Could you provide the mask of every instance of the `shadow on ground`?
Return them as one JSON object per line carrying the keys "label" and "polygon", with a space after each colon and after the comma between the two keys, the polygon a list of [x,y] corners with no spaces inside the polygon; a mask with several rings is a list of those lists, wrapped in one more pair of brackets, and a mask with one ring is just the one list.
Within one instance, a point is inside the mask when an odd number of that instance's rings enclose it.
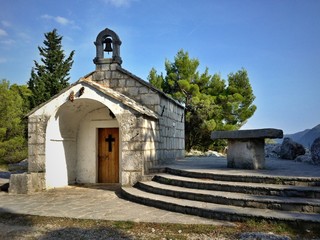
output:
{"label": "shadow on ground", "polygon": [[15,239],[78,239],[124,239],[128,240],[133,239],[131,236],[113,226],[108,226],[97,221],[95,225],[92,221],[70,219],[66,218],[43,217],[24,215],[17,215],[13,213],[4,213],[5,209],[0,209],[0,239],[8,240]]}

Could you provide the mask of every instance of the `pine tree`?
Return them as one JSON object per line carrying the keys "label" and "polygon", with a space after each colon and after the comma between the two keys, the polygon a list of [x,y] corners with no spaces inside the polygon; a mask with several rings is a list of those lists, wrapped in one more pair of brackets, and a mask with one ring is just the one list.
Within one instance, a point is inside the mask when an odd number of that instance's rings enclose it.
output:
{"label": "pine tree", "polygon": [[223,80],[219,74],[210,75],[207,67],[202,74],[198,70],[200,63],[198,59],[190,58],[188,52],[180,50],[175,57],[174,62],[165,61],[166,76],[158,75],[154,68],[151,70],[148,78],[150,83],[162,90],[185,106],[185,140],[186,150],[194,149],[206,150],[212,146],[213,142],[210,138],[210,135],[213,130],[234,130],[238,129],[254,114],[256,107],[253,103],[255,97],[252,90],[246,70],[242,69],[234,74],[232,72],[228,77],[228,86],[227,81]]}
{"label": "pine tree", "polygon": [[[27,141],[25,137],[25,125],[21,122],[24,116],[24,112],[26,105],[26,101],[23,99],[29,95],[29,90],[24,86],[10,85],[9,81],[3,80],[0,83],[0,148],[0,164],[7,163],[12,163],[20,161],[27,157]],[[20,88],[21,92],[18,91]]]}
{"label": "pine tree", "polygon": [[148,77],[148,81],[155,87],[160,90],[163,90],[164,79],[163,77],[161,73],[161,75],[157,75],[157,72],[153,67],[150,72]]}
{"label": "pine tree", "polygon": [[67,58],[66,58],[61,44],[62,40],[62,36],[58,36],[56,28],[54,30],[45,34],[44,47],[37,47],[40,53],[41,59],[41,64],[36,61],[34,61],[35,66],[32,68],[30,80],[28,82],[28,87],[33,93],[30,99],[30,104],[32,108],[48,100],[53,96],[69,85],[69,72],[72,66],[73,62],[74,51],[73,50]]}

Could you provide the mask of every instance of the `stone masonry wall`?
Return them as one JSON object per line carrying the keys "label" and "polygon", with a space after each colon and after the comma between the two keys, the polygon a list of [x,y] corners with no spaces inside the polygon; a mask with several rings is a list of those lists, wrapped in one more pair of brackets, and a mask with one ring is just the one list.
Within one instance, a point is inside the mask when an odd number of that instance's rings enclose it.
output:
{"label": "stone masonry wall", "polygon": [[[152,136],[156,139],[151,142],[145,144],[148,150],[144,154],[144,171],[147,172],[151,168],[157,165],[166,163],[178,158],[183,158],[184,156],[185,143],[184,138],[184,108],[173,100],[169,98],[163,93],[156,90],[147,83],[132,74],[121,68],[116,64],[97,65],[97,69],[92,76],[92,80],[100,84],[122,93],[128,96],[152,110],[159,115],[159,120],[153,128],[142,128],[148,136]],[[140,138],[145,135],[143,134],[136,138]],[[138,146],[142,144],[143,146],[143,142],[139,142]]]}
{"label": "stone masonry wall", "polygon": [[9,193],[14,194],[21,194],[32,193],[44,190],[45,188],[45,152],[46,128],[48,119],[44,116],[38,116],[30,115],[28,121],[28,173],[18,174],[12,174],[10,178],[10,182]]}
{"label": "stone masonry wall", "polygon": [[116,116],[119,123],[121,131],[122,139],[122,161],[121,165],[122,179],[122,185],[132,185],[141,179],[144,174],[145,170],[144,162],[141,160],[151,161],[155,161],[155,146],[158,140],[154,137],[158,135],[158,130],[157,126],[156,121],[152,119],[148,119],[144,116],[135,115],[127,110],[121,114]]}
{"label": "stone masonry wall", "polygon": [[160,136],[160,141],[158,149],[159,150],[159,154],[158,158],[164,163],[171,160],[184,158],[185,151],[184,116],[184,109],[178,105],[174,104],[175,103],[165,98],[161,98],[158,114],[162,114],[162,116],[159,120]]}
{"label": "stone masonry wall", "polygon": [[30,115],[28,121],[28,172],[45,172],[45,147],[46,133],[46,129],[48,118],[47,118],[43,116],[38,116]]}

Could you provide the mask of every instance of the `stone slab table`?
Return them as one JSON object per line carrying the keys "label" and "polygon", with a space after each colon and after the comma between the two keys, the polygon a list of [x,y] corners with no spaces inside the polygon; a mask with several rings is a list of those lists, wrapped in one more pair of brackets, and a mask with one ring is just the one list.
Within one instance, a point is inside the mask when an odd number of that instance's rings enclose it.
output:
{"label": "stone slab table", "polygon": [[267,128],[265,129],[241,130],[231,131],[213,131],[211,134],[211,140],[224,139],[228,139],[227,165],[229,168],[250,169],[265,169],[265,150],[264,152],[265,140],[267,138],[283,138],[283,131],[278,129]]}

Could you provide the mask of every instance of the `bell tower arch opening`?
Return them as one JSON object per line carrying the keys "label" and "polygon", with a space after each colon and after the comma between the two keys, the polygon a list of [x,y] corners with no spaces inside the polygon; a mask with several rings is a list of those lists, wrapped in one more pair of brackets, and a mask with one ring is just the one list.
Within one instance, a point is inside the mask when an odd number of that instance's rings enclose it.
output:
{"label": "bell tower arch opening", "polygon": [[[113,31],[107,28],[106,28],[98,34],[95,42],[94,43],[96,47],[96,56],[93,61],[96,65],[107,64],[116,63],[120,66],[122,64],[122,60],[120,56],[120,46],[122,42],[121,41],[118,35]],[[112,53],[111,57],[107,58],[104,53],[106,52],[108,53]]]}

